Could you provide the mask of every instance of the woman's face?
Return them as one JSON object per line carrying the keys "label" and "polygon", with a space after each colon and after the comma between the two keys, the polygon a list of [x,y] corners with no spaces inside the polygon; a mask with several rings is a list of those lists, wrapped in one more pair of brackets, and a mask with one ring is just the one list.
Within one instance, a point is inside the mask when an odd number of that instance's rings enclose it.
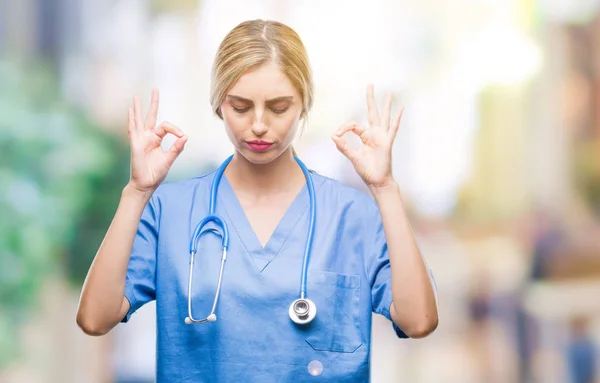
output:
{"label": "woman's face", "polygon": [[265,164],[274,160],[290,146],[296,134],[298,127],[298,122],[302,114],[302,99],[287,77],[274,63],[268,63],[243,75],[232,88],[221,105],[221,110],[227,134],[237,150],[242,155],[249,161],[256,164]]}

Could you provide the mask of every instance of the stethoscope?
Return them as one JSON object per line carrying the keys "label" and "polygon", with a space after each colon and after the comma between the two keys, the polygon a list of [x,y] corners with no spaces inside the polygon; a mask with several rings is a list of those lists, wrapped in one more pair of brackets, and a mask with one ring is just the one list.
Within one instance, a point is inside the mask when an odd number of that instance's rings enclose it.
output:
{"label": "stethoscope", "polygon": [[[227,255],[227,249],[229,245],[229,235],[227,225],[223,219],[216,214],[216,203],[219,184],[225,169],[232,159],[233,155],[224,161],[216,171],[211,187],[210,196],[209,214],[197,225],[191,239],[190,246],[190,260],[188,286],[188,315],[185,319],[185,324],[215,322],[217,318],[215,313],[220,293],[223,271]],[[203,319],[195,319],[192,314],[192,291],[193,269],[198,240],[205,232],[212,232],[222,237],[222,252],[221,263],[216,291],[211,311],[209,315]],[[298,324],[305,324],[311,322],[316,315],[316,306],[314,302],[306,297],[307,269],[312,246],[316,213],[316,207],[314,185],[308,169],[298,158],[294,157],[303,172],[306,179],[310,203],[309,227],[307,237],[301,275],[300,298],[293,301],[289,308],[289,315],[292,321]],[[216,223],[220,230],[212,228],[204,230],[205,225],[210,222]]]}

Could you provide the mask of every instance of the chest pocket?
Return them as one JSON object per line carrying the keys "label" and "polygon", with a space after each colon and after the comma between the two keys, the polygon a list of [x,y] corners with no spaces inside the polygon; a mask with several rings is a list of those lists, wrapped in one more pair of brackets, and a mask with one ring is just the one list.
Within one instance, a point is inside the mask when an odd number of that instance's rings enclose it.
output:
{"label": "chest pocket", "polygon": [[316,316],[307,329],[306,341],[314,350],[353,353],[362,343],[359,319],[360,299],[360,275],[343,274],[327,271],[309,270],[307,277],[307,297],[315,302],[317,309]]}

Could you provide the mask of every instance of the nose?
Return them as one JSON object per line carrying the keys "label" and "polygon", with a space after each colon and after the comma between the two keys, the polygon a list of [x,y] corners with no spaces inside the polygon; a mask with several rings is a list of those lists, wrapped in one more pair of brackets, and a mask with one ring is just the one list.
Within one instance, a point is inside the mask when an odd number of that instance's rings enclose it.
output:
{"label": "nose", "polygon": [[260,136],[265,134],[268,130],[268,126],[263,121],[263,117],[262,113],[259,112],[255,117],[252,127],[252,130],[255,135]]}

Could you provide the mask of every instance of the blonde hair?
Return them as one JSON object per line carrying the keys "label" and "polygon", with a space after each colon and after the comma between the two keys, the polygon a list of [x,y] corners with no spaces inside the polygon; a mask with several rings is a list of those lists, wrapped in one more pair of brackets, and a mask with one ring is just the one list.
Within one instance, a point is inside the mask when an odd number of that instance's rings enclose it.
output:
{"label": "blonde hair", "polygon": [[244,73],[270,62],[276,63],[280,69],[288,78],[301,97],[303,108],[301,116],[306,120],[307,114],[313,103],[313,85],[312,72],[305,47],[299,36],[293,29],[286,25],[275,21],[258,19],[245,21],[239,24],[228,33],[218,48],[212,68],[212,75],[210,100],[213,111],[222,119],[220,108],[228,92]]}

